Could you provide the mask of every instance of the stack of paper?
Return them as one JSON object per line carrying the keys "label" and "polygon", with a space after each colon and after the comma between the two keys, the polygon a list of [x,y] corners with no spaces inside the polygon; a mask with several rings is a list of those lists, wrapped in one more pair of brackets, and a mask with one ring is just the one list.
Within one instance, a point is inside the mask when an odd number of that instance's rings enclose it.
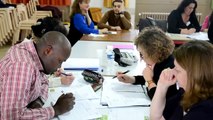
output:
{"label": "stack of paper", "polygon": [[108,78],[106,77],[104,82],[103,84],[103,88],[101,100],[101,104],[103,105],[107,105],[110,107],[117,107],[134,106],[147,106],[147,108],[150,104],[150,100],[145,94],[145,93],[140,85],[134,85],[122,83],[117,80],[118,79],[113,79],[108,77]]}
{"label": "stack of paper", "polygon": [[95,71],[97,71],[99,67],[99,59],[93,58],[86,58],[88,59],[82,58],[68,58],[65,63],[64,61],[62,64],[62,68],[64,68],[66,70],[82,70],[87,69]]}

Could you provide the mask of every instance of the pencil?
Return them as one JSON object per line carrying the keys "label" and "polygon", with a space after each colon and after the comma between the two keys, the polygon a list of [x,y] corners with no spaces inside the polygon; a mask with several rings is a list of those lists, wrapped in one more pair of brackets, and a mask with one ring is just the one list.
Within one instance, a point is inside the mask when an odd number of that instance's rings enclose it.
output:
{"label": "pencil", "polygon": [[[126,71],[121,74],[125,74],[129,72],[129,70]],[[118,75],[114,76],[113,77],[112,79],[116,78],[117,76]]]}

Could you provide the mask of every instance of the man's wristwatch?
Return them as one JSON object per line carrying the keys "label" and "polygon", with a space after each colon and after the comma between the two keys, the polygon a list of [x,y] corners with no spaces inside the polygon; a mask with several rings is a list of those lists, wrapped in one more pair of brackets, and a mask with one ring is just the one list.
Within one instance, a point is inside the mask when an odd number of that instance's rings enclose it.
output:
{"label": "man's wristwatch", "polygon": [[153,83],[154,83],[153,80],[148,80],[147,82],[146,80],[145,86],[148,87]]}

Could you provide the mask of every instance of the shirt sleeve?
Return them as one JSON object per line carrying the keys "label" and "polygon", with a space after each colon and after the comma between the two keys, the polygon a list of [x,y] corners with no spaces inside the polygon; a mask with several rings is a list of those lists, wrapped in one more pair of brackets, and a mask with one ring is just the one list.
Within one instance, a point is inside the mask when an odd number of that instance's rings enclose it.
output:
{"label": "shirt sleeve", "polygon": [[209,16],[206,16],[202,25],[201,31],[206,30],[204,29],[208,29],[209,21]]}
{"label": "shirt sleeve", "polygon": [[109,29],[110,31],[111,27],[112,26],[105,24],[108,22],[109,16],[109,12],[110,11],[106,12],[98,24],[98,28],[102,29],[105,28]]}
{"label": "shirt sleeve", "polygon": [[[34,93],[30,91],[32,87],[36,87],[36,89],[41,89],[42,91],[42,86],[37,85],[37,86],[32,83],[33,79],[35,71],[33,67],[29,63],[17,62],[11,65],[8,69],[4,76],[3,84],[4,84],[1,89],[1,100],[0,104],[1,114],[1,118],[2,120],[9,119],[35,119],[44,120],[49,119],[54,117],[54,111],[53,107],[42,108],[36,109],[28,109],[26,106],[31,102],[30,100],[34,101],[31,99],[38,96],[34,96],[42,93]],[[39,90],[36,92],[41,91]]]}
{"label": "shirt sleeve", "polygon": [[180,19],[182,18],[179,18],[177,12],[176,11],[172,11],[168,17],[168,21],[167,19],[168,23],[168,32],[171,33],[179,33],[182,31],[177,27],[178,25],[178,19]]}
{"label": "shirt sleeve", "polygon": [[198,32],[200,31],[201,27],[199,23],[195,14],[191,16],[190,19],[190,20],[192,24],[192,28],[195,28],[197,33]]}
{"label": "shirt sleeve", "polygon": [[75,14],[73,20],[74,18],[74,24],[75,28],[84,34],[88,34],[92,33],[99,34],[99,31],[96,29],[94,29],[94,24],[91,20],[91,24],[89,25],[88,26],[86,20],[83,15],[79,14]]}
{"label": "shirt sleeve", "polygon": [[131,24],[130,20],[131,22],[131,17],[129,13],[128,12],[124,12],[124,17],[121,17],[121,20],[123,24],[125,30],[129,30],[131,28]]}
{"label": "shirt sleeve", "polygon": [[145,80],[143,76],[134,76],[135,78],[135,83],[132,84],[136,85],[139,84],[144,85],[145,84]]}

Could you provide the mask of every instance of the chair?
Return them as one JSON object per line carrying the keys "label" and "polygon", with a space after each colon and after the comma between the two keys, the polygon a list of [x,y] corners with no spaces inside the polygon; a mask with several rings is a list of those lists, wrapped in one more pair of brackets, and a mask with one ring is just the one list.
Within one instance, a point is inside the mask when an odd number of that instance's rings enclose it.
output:
{"label": "chair", "polygon": [[102,12],[101,11],[102,9],[97,7],[93,7],[89,9],[89,13],[91,18],[95,25],[97,25],[97,23],[101,20],[102,16]]}
{"label": "chair", "polygon": [[31,19],[38,19],[42,18],[47,17],[47,16],[52,17],[52,12],[50,11],[38,11],[36,7],[36,3],[37,5],[36,1],[32,0],[29,0],[29,1],[26,6],[27,8],[28,13],[28,17]]}
{"label": "chair", "polygon": [[165,32],[167,31],[167,20],[156,20],[150,17],[149,17],[145,18],[146,19],[142,18],[140,19],[138,24],[137,27],[139,28],[139,32],[145,28],[146,27],[152,26],[156,26],[160,28]]}
{"label": "chair", "polygon": [[19,36],[20,37],[19,35],[21,30],[27,30],[29,31],[30,30],[31,32],[31,26],[37,23],[35,22],[38,20],[34,19],[29,19],[28,16],[27,12],[26,8],[27,9],[25,5],[23,4],[18,4],[17,6],[17,10],[19,22],[18,27],[15,31],[13,37],[12,45],[13,43],[13,45],[19,41],[22,40],[21,41],[27,36],[27,32],[25,31],[24,32],[24,34],[23,32],[20,40]]}

